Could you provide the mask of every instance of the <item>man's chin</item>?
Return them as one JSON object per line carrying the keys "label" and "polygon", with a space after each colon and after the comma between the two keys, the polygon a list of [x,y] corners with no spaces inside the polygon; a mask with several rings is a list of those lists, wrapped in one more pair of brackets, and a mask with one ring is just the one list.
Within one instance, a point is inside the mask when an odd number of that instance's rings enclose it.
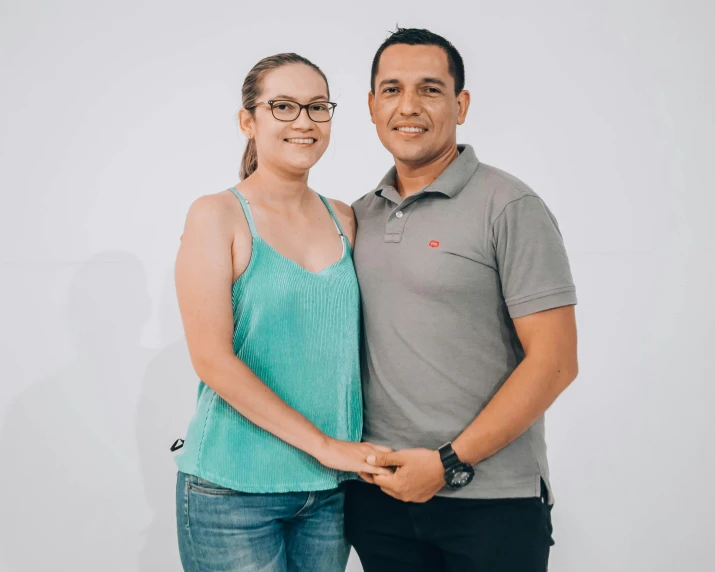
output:
{"label": "man's chin", "polygon": [[433,159],[433,154],[427,149],[406,149],[400,148],[395,150],[392,154],[396,162],[398,161],[406,165],[417,166],[428,163]]}
{"label": "man's chin", "polygon": [[415,165],[419,166],[430,162],[434,157],[434,151],[427,141],[405,141],[400,136],[396,136],[392,133],[385,134],[380,139],[383,145],[386,149],[393,157],[396,162],[411,166]]}

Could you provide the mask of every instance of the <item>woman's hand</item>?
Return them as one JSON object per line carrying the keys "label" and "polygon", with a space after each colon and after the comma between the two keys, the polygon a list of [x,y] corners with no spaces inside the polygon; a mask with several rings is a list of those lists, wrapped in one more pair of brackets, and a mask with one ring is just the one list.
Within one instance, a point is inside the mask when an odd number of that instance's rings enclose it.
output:
{"label": "woman's hand", "polygon": [[317,460],[324,466],[342,471],[359,473],[388,475],[392,472],[387,468],[373,466],[367,462],[367,457],[378,452],[391,452],[392,448],[368,443],[357,443],[332,439],[328,439],[325,445],[322,449],[316,456]]}

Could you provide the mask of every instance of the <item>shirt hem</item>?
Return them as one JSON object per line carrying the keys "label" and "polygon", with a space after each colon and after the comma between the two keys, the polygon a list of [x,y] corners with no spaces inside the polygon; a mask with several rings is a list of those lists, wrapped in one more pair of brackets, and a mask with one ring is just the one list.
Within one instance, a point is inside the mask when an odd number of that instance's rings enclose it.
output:
{"label": "shirt hem", "polygon": [[[518,498],[531,498],[541,496],[541,479],[543,478],[549,488],[548,479],[541,474],[538,474],[520,481],[507,484],[501,484],[497,486],[485,486],[478,484],[477,480],[479,477],[475,475],[475,481],[459,489],[452,489],[444,488],[435,495],[442,498],[469,499],[495,499]],[[474,483],[478,486],[473,487]]]}
{"label": "shirt hem", "polygon": [[509,314],[512,319],[559,307],[578,304],[574,286],[570,286],[548,291],[531,297],[523,298],[515,302],[507,302]]}
{"label": "shirt hem", "polygon": [[205,470],[198,470],[195,468],[183,468],[177,463],[179,471],[203,479],[207,480],[215,484],[238,492],[251,493],[263,493],[263,494],[274,493],[307,492],[331,490],[337,488],[344,481],[351,478],[351,474],[344,474],[327,480],[286,483],[275,483],[271,482],[258,484],[241,482],[218,475]]}

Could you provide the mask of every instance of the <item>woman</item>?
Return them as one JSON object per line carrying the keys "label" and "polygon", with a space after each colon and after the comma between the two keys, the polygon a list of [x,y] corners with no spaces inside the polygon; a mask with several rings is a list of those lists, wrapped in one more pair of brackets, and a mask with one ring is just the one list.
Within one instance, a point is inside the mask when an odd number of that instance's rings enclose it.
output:
{"label": "woman", "polygon": [[200,198],[190,207],[176,265],[177,294],[192,362],[201,380],[197,408],[188,430],[182,455],[178,456],[177,521],[181,559],[186,571],[212,570],[333,572],[345,569],[349,549],[343,535],[343,492],[337,485],[353,472],[386,473],[366,462],[368,456],[387,449],[359,442],[363,425],[359,369],[359,291],[350,253],[355,229],[352,209],[337,201],[325,199],[307,187],[309,171],[328,147],[333,109],[326,78],[317,66],[295,54],[281,54],[261,60],[245,78],[239,123],[248,141],[241,168],[241,184],[227,191]]}

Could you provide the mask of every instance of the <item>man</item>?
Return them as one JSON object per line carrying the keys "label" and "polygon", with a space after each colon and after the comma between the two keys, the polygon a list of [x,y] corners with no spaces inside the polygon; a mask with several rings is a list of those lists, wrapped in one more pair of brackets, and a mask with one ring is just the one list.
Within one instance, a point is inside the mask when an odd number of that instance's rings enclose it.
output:
{"label": "man", "polygon": [[390,446],[394,451],[368,461],[395,469],[391,475],[347,483],[346,532],[366,571],[423,571],[540,572],[546,570],[551,540],[550,508],[552,504],[544,432],[544,412],[577,375],[575,291],[557,222],[542,200],[520,180],[480,162],[469,145],[456,145],[456,128],[467,116],[471,96],[464,88],[464,66],[458,51],[445,39],[426,30],[398,29],[379,49],[373,62],[369,108],[380,139],[396,163],[376,189],[353,204],[359,225],[354,257],[363,299],[365,338],[364,357],[365,441]]}

